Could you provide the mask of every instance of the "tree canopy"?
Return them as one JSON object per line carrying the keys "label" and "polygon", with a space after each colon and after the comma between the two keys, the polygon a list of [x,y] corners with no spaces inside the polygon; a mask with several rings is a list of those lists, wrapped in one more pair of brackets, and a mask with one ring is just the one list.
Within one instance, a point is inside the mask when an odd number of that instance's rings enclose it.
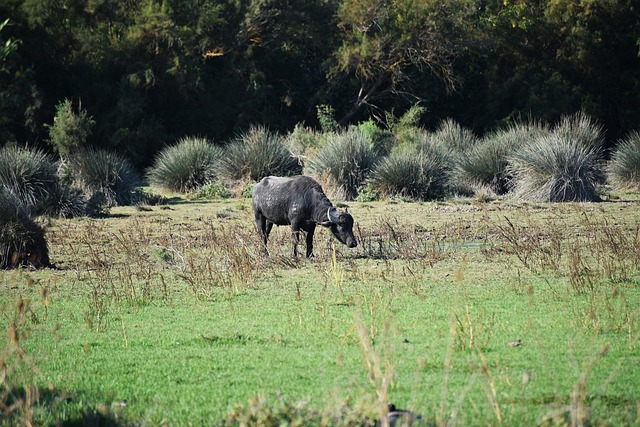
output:
{"label": "tree canopy", "polygon": [[0,144],[45,144],[58,105],[65,100],[80,106],[95,120],[87,144],[116,150],[131,157],[138,166],[145,166],[163,146],[187,135],[198,135],[222,142],[257,123],[275,130],[291,130],[298,122],[317,127],[317,107],[329,104],[342,125],[374,117],[384,125],[389,113],[399,114],[418,102],[426,111],[422,125],[432,127],[449,116],[481,133],[521,115],[550,120],[581,110],[602,122],[611,141],[635,129],[640,112],[640,21],[636,3],[630,0],[479,0],[88,0],[0,0]]}

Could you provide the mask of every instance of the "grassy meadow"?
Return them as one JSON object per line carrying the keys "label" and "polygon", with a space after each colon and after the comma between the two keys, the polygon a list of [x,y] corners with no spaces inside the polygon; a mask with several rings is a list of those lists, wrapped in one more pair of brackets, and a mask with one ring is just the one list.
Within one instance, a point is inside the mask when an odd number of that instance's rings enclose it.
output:
{"label": "grassy meadow", "polygon": [[600,203],[539,204],[469,199],[422,203],[386,202],[348,202],[359,247],[346,249],[321,228],[316,233],[316,257],[292,259],[289,228],[275,227],[269,243],[270,256],[261,256],[249,199],[194,200],[177,198],[162,206],[112,208],[106,218],[48,219],[44,222],[53,269],[0,271],[0,303],[3,326],[7,331],[0,348],[6,375],[1,381],[3,402],[9,402],[2,424],[83,425],[373,425],[390,402],[421,415],[420,425],[638,425],[640,412],[640,203],[633,193]]}

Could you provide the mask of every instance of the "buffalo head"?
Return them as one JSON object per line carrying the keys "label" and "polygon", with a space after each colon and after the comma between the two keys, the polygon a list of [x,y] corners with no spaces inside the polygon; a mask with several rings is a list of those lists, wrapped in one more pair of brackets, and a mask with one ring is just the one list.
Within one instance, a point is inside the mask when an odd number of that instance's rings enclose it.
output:
{"label": "buffalo head", "polygon": [[354,222],[353,217],[349,214],[346,208],[344,212],[340,212],[336,207],[330,207],[327,212],[327,221],[320,224],[324,226],[328,227],[336,238],[342,243],[351,248],[356,247],[357,243],[353,231],[353,226]]}

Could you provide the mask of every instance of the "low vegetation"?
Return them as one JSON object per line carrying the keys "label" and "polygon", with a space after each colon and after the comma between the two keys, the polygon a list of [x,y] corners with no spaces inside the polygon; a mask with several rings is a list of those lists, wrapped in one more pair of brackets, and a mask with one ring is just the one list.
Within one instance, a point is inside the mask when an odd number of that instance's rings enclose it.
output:
{"label": "low vegetation", "polygon": [[612,155],[609,174],[612,184],[619,189],[638,189],[640,186],[640,132],[632,132],[628,137],[619,142]]}
{"label": "low vegetation", "polygon": [[[37,151],[5,146],[0,154],[7,167],[0,186],[0,269],[11,268],[0,275],[0,312],[7,321],[6,340],[0,346],[0,425],[53,423],[267,425],[385,425],[391,405],[407,408],[426,425],[470,424],[541,425],[631,424],[637,421],[637,366],[640,248],[636,193],[609,193],[601,204],[602,184],[631,188],[634,134],[614,154],[609,167],[603,163],[601,130],[580,113],[554,125],[518,124],[478,139],[453,122],[444,122],[435,133],[414,126],[412,117],[398,119],[391,130],[379,130],[370,121],[348,129],[317,132],[302,128],[285,137],[256,126],[222,148],[197,138],[185,139],[161,154],[148,175],[159,190],[186,193],[172,199],[143,191],[133,166],[117,155],[76,144],[56,161]],[[262,255],[248,195],[252,183],[267,174],[289,175],[303,172],[316,175],[354,215],[358,247],[350,250],[334,242],[328,233],[318,232],[313,260],[291,258],[289,230],[277,227],[271,235],[270,256]]]}
{"label": "low vegetation", "polygon": [[50,156],[40,150],[33,150],[11,146],[0,148],[0,187],[14,195],[20,200],[25,208],[35,213],[41,213],[46,201],[50,194],[54,193],[58,180],[55,162]]}
{"label": "low vegetation", "polygon": [[388,403],[411,410],[425,424],[502,425],[628,425],[637,422],[639,311],[640,307],[637,194],[620,194],[617,203],[515,204],[507,200],[480,202],[467,199],[445,202],[349,202],[349,210],[356,220],[357,249],[335,244],[329,233],[318,230],[315,259],[291,258],[289,229],[274,228],[269,257],[261,255],[249,200],[239,198],[205,202],[182,200],[141,210],[130,207],[112,207],[112,216],[89,219],[50,219],[46,234],[54,269],[5,271],[0,277],[0,305],[7,330],[0,347],[3,370],[0,393],[2,424],[93,423],[163,425],[371,425],[385,417]]}
{"label": "low vegetation", "polygon": [[49,267],[50,263],[48,250],[44,230],[31,217],[27,206],[23,205],[19,198],[0,187],[0,269],[13,268],[22,266],[37,267]]}
{"label": "low vegetation", "polygon": [[302,166],[292,154],[285,144],[284,138],[276,133],[271,132],[267,128],[253,125],[250,129],[234,138],[225,148],[225,152],[221,160],[221,175],[232,181],[247,179],[255,182],[268,175],[287,176],[298,174],[302,171]]}
{"label": "low vegetation", "polygon": [[203,186],[215,180],[218,174],[222,148],[204,138],[192,137],[186,137],[181,139],[174,145],[165,148],[157,155],[154,163],[147,172],[147,178],[150,184],[158,188],[180,193],[186,193],[199,190]]}
{"label": "low vegetation", "polygon": [[354,200],[358,195],[359,189],[363,185],[378,162],[378,157],[372,140],[358,128],[352,128],[342,132],[335,132],[327,134],[327,141],[311,159],[307,162],[306,167],[310,173],[320,177],[324,177],[328,180],[328,184],[335,188],[345,200]]}

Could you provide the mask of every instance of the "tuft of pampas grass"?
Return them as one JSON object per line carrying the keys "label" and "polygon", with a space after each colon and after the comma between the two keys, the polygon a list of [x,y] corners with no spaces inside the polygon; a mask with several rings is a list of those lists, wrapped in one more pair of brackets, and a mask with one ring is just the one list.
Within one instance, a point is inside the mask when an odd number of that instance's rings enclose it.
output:
{"label": "tuft of pampas grass", "polygon": [[387,196],[395,196],[408,197],[418,200],[436,199],[444,195],[447,187],[448,177],[446,164],[448,158],[445,152],[438,146],[431,144],[427,141],[417,146],[391,154],[383,159],[373,172],[368,182],[377,192]]}
{"label": "tuft of pampas grass", "polygon": [[539,122],[516,122],[503,129],[500,129],[490,133],[459,155],[454,168],[453,175],[455,181],[462,185],[470,188],[475,192],[489,190],[497,195],[505,195],[510,189],[511,176],[508,171],[508,158],[521,147],[550,132],[549,127]]}
{"label": "tuft of pampas grass", "polygon": [[298,160],[287,147],[284,138],[278,134],[270,131],[266,128],[261,126],[252,126],[249,130],[239,135],[226,146],[221,161],[221,175],[230,180],[242,180],[249,179],[256,182],[269,175],[288,176],[298,174],[303,170]]}
{"label": "tuft of pampas grass", "polygon": [[514,194],[516,198],[523,200],[545,202],[581,202],[600,201],[596,188],[597,184],[603,180],[602,159],[601,150],[575,142],[557,134],[551,134],[526,145],[510,157],[508,171],[513,177]]}
{"label": "tuft of pampas grass", "polygon": [[177,144],[163,149],[156,157],[153,164],[147,171],[147,178],[150,184],[162,188],[180,193],[185,193],[198,190],[215,179],[218,173],[219,161],[222,155],[222,148],[214,145],[205,138],[193,137],[185,137],[178,140]]}
{"label": "tuft of pampas grass", "polygon": [[74,187],[79,188],[90,200],[100,198],[105,206],[131,205],[137,196],[137,189],[141,184],[141,180],[137,172],[128,160],[113,152],[100,149],[86,148],[69,157],[68,162],[63,167],[63,173],[69,177]]}
{"label": "tuft of pampas grass", "polygon": [[440,123],[432,136],[434,143],[441,144],[451,151],[458,152],[463,152],[473,147],[478,142],[478,138],[471,130],[464,127],[454,120],[450,118],[442,121]]}
{"label": "tuft of pampas grass", "polygon": [[58,185],[57,168],[52,158],[43,151],[12,146],[6,146],[0,150],[0,187],[4,187],[6,191],[14,195],[24,208],[31,212],[38,212],[49,196],[55,190]]}
{"label": "tuft of pampas grass", "polygon": [[634,190],[640,188],[640,132],[635,131],[630,133],[627,137],[621,140],[613,152],[609,166],[608,173],[609,180],[613,186],[619,189],[625,189]]}
{"label": "tuft of pampas grass", "polygon": [[316,155],[309,160],[307,167],[313,174],[319,177],[327,177],[332,185],[336,187],[345,200],[354,200],[358,195],[358,191],[378,162],[378,156],[372,142],[367,135],[357,128],[351,128],[343,132],[328,134],[326,143],[320,149]]}
{"label": "tuft of pampas grass", "polygon": [[602,147],[603,139],[602,128],[596,125],[582,112],[575,115],[564,117],[548,134],[544,134],[525,144],[508,158],[507,172],[512,176],[511,180],[515,197],[522,200],[546,202],[580,202],[601,201],[597,191],[597,186],[605,181]]}

